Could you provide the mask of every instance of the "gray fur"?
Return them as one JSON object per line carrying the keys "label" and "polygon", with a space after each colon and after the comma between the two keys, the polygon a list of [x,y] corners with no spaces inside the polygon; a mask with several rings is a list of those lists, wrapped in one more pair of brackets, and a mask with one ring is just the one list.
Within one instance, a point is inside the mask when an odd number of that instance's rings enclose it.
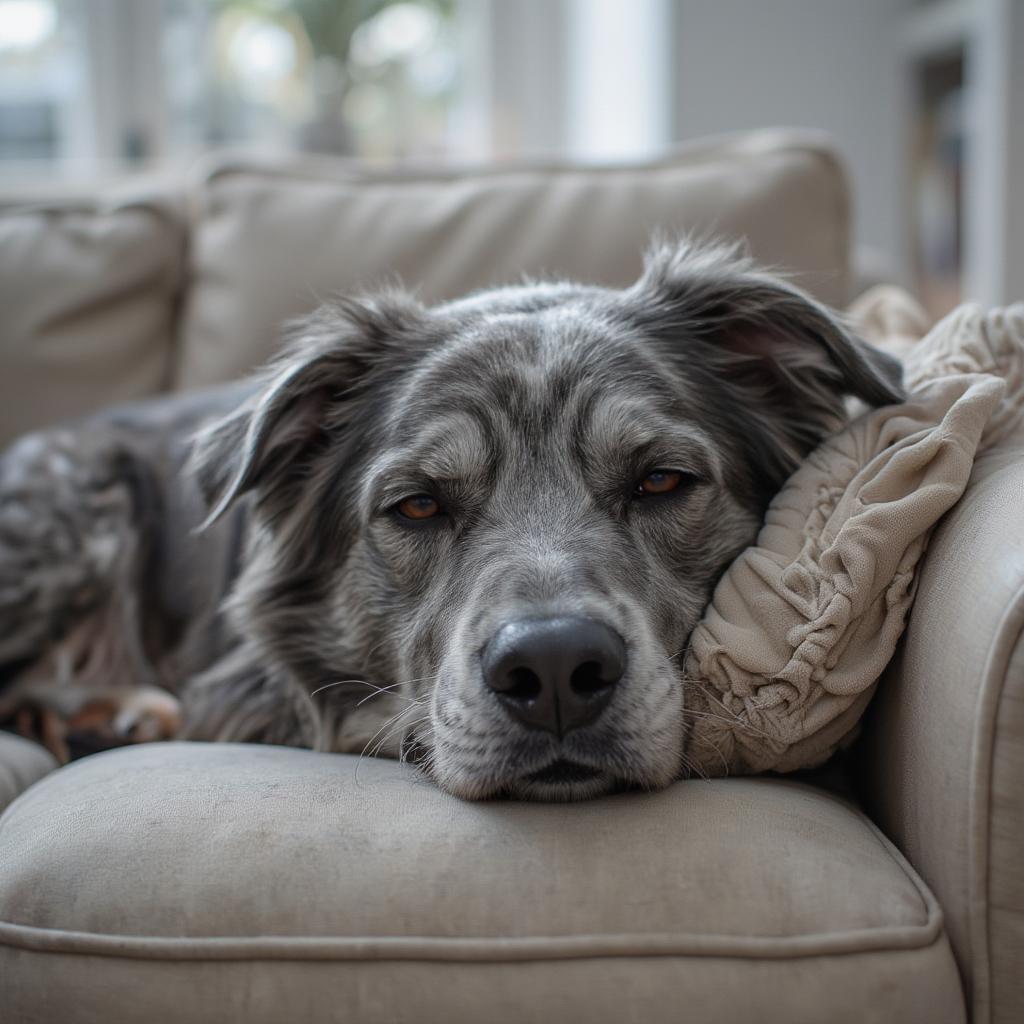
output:
{"label": "gray fur", "polygon": [[[767,502],[805,453],[842,422],[844,394],[876,404],[900,399],[896,366],[855,338],[839,317],[729,249],[684,244],[653,249],[641,280],[625,291],[552,283],[499,289],[428,310],[404,293],[331,304],[297,326],[284,353],[256,381],[248,398],[198,436],[191,462],[215,523],[230,510],[245,509],[245,548],[226,605],[230,626],[223,649],[185,690],[189,735],[217,739],[259,739],[345,750],[379,749],[412,757],[437,784],[464,797],[579,798],[621,787],[658,787],[685,773],[686,701],[679,656],[722,570],[754,537]],[[480,680],[479,651],[502,624],[516,617],[588,615],[611,625],[626,641],[630,665],[609,707],[595,724],[557,739],[518,727]],[[560,757],[601,769],[592,781],[557,786],[532,783],[525,778]],[[655,467],[683,471],[688,483],[672,496],[636,498],[634,485]],[[401,499],[419,491],[435,495],[447,514],[412,524],[394,512]]]}

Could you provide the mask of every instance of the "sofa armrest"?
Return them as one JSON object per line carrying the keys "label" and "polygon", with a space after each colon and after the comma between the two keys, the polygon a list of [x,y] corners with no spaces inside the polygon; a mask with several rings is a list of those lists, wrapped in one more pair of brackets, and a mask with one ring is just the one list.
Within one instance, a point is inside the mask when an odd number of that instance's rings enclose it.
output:
{"label": "sofa armrest", "polygon": [[860,776],[868,809],[931,886],[941,903],[976,1022],[1020,1020],[1024,993],[1024,809],[1024,449],[1005,446],[980,457],[965,496],[936,529],[922,567],[917,597],[901,648],[881,684],[865,725]]}

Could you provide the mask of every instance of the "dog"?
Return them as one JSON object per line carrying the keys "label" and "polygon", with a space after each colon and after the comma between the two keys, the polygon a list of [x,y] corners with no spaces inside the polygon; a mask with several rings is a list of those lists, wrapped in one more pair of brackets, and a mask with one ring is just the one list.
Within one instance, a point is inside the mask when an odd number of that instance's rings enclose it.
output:
{"label": "dog", "polygon": [[639,279],[624,290],[549,282],[499,288],[429,309],[402,291],[330,303],[296,326],[282,354],[250,382],[183,398],[161,399],[23,439],[0,462],[0,716],[57,744],[90,729],[112,742],[160,737],[256,741],[403,757],[442,788],[460,797],[571,800],[629,788],[656,789],[686,775],[687,701],[680,657],[721,573],[757,533],[767,504],[806,454],[843,423],[847,396],[878,406],[902,399],[899,365],[857,338],[841,317],[732,247],[685,242],[652,246]]}

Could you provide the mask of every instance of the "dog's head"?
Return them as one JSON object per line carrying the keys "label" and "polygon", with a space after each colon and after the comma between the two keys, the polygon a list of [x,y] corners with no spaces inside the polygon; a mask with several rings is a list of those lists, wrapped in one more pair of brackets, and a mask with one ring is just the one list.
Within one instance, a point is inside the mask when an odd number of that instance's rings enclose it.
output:
{"label": "dog's head", "polygon": [[[654,250],[638,283],[624,291],[548,284],[498,290],[430,310],[401,295],[329,306],[305,322],[255,398],[200,437],[194,462],[217,515],[241,494],[253,490],[259,537],[234,598],[239,625],[270,661],[283,666],[310,693],[353,678],[392,688],[366,704],[400,702],[393,732],[412,744],[424,769],[441,787],[467,797],[578,798],[622,786],[658,787],[680,776],[687,721],[680,655],[722,570],[754,538],[766,504],[805,453],[841,422],[844,394],[878,405],[900,399],[896,366],[857,340],[837,317],[793,287],[728,251],[683,245]],[[349,682],[336,689],[327,745],[339,746],[335,718],[375,692]]]}

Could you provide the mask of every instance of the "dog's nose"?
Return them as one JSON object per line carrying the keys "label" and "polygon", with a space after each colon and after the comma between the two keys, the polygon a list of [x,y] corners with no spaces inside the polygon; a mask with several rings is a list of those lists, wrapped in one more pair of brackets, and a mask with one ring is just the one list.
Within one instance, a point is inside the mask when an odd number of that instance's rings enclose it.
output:
{"label": "dog's nose", "polygon": [[610,701],[616,686],[624,674],[627,658],[625,644],[617,632],[599,621],[582,617],[559,617],[508,622],[489,641],[482,654],[483,680],[514,717],[528,727],[548,731],[559,737],[596,719]]}

